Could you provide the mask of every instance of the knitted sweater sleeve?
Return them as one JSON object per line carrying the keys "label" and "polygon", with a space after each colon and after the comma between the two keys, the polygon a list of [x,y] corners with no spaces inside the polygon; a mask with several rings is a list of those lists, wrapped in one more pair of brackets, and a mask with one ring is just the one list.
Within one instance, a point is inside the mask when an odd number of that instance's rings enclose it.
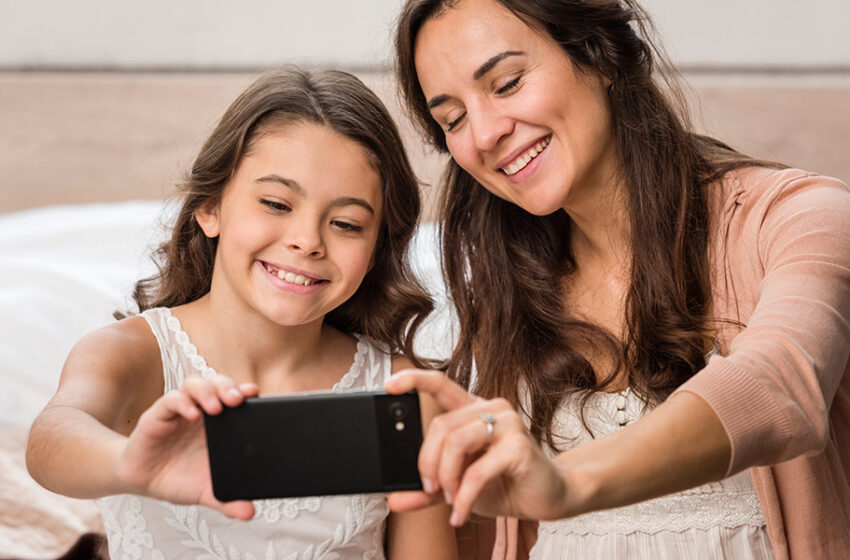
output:
{"label": "knitted sweater sleeve", "polygon": [[712,357],[707,366],[678,389],[698,394],[712,407],[724,426],[731,441],[732,451],[727,476],[751,466],[776,464],[798,456],[823,450],[829,439],[830,406],[843,378],[846,385],[850,350],[850,189],[838,180],[794,170],[758,175],[758,184],[749,189],[726,231],[726,273],[735,283],[735,306],[753,311],[741,319],[745,327],[729,342],[726,354]]}

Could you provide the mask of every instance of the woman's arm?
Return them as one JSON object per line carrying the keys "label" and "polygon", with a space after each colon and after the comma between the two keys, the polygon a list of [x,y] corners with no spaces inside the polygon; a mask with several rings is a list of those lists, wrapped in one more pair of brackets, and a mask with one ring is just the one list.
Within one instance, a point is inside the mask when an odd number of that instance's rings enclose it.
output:
{"label": "woman's arm", "polygon": [[[797,176],[767,192],[751,192],[749,223],[757,232],[749,239],[738,239],[737,251],[749,240],[755,247],[748,263],[733,262],[733,266],[751,265],[759,279],[750,293],[737,296],[753,298],[754,311],[745,319],[746,327],[732,342],[728,356],[713,357],[708,366],[644,418],[618,432],[570,450],[551,462],[529,438],[520,417],[504,400],[478,401],[437,372],[402,372],[387,385],[391,392],[414,388],[432,394],[447,412],[433,421],[420,457],[420,472],[433,479],[431,489],[443,488],[454,505],[453,523],[463,523],[474,505],[475,512],[539,519],[561,518],[593,510],[625,505],[706,483],[750,466],[776,463],[822,449],[827,440],[829,407],[847,367],[850,350],[850,192],[844,184],[820,177],[802,176]],[[440,491],[416,496],[393,496],[391,505],[401,510],[441,501]],[[481,415],[487,412],[496,417],[495,437],[489,442]]]}
{"label": "woman's arm", "polygon": [[[519,414],[503,399],[478,400],[436,371],[407,370],[394,376],[387,386],[391,393],[403,392],[412,388],[432,395],[447,412],[434,419],[428,431],[420,456],[420,468],[427,492],[394,494],[390,501],[391,509],[405,511],[444,501],[452,503],[451,523],[456,526],[464,523],[472,511],[487,516],[501,515],[531,519],[558,519],[594,510],[620,506],[695,486],[721,477],[728,462],[729,444],[722,426],[711,409],[698,396],[684,393],[668,400],[649,415],[620,431],[571,450],[551,461],[530,437]],[[489,413],[496,419],[493,439],[488,439],[486,427],[480,417]]]}

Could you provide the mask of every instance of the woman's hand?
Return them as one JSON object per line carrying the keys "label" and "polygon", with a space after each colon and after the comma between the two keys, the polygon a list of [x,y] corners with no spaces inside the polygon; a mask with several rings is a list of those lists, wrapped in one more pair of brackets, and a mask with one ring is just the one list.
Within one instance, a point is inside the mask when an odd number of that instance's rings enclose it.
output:
{"label": "woman's hand", "polygon": [[390,495],[389,504],[392,511],[406,511],[445,501],[454,505],[450,523],[458,527],[466,521],[471,511],[488,516],[504,515],[533,519],[556,519],[569,514],[567,485],[558,468],[531,439],[520,416],[504,399],[484,400],[471,395],[437,371],[405,370],[393,376],[385,385],[388,392],[398,394],[414,389],[430,394],[446,412],[435,417],[428,428],[419,456],[419,468],[425,492],[400,492]]}
{"label": "woman's hand", "polygon": [[245,397],[257,395],[257,387],[253,384],[236,385],[230,378],[220,375],[208,380],[195,376],[188,377],[179,389],[163,395],[141,415],[121,456],[117,476],[136,493],[176,503],[207,505],[233,518],[246,519],[253,517],[254,509],[250,501],[219,502],[212,493],[208,455],[201,409],[210,414],[219,414],[225,406],[233,407],[242,403]]}

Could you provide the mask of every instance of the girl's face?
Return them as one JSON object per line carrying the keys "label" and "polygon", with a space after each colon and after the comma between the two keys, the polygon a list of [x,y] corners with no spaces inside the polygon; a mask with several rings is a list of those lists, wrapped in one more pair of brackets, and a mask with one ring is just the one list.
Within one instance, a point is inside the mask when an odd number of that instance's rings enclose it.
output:
{"label": "girl's face", "polygon": [[596,72],[580,72],[560,47],[544,32],[532,28],[494,0],[462,0],[423,24],[416,40],[414,58],[419,82],[433,118],[444,130],[447,145],[455,161],[492,193],[537,215],[547,215],[563,207],[569,212],[593,199],[594,185],[606,184],[613,176],[616,166],[616,151],[607,94],[608,81]]}
{"label": "girl's face", "polygon": [[210,295],[213,300],[240,307],[247,307],[279,325],[292,326],[321,322],[324,316],[354,294],[370,267],[382,217],[382,183],[363,147],[326,126],[309,123],[296,123],[261,135],[243,158],[225,189],[219,206],[196,211],[196,218],[208,237],[219,236]]}

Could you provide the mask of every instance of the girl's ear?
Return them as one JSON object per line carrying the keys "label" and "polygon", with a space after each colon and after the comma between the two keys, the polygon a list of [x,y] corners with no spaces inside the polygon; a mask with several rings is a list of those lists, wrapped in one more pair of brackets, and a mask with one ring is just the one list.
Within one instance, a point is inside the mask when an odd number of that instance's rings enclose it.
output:
{"label": "girl's ear", "polygon": [[195,211],[194,214],[195,219],[204,233],[209,238],[216,238],[219,234],[219,205],[217,201],[210,199],[201,204]]}

